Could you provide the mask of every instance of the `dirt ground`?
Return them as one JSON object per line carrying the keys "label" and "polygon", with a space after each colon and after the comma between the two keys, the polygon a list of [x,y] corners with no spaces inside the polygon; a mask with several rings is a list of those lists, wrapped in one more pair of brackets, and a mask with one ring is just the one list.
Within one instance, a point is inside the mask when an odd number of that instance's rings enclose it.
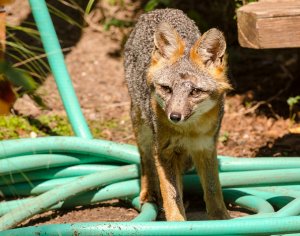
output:
{"label": "dirt ground", "polygon": [[[227,97],[225,109],[225,114],[221,131],[218,154],[238,157],[285,156],[300,156],[300,141],[299,134],[290,132],[299,126],[289,119],[289,110],[286,100],[289,96],[300,92],[299,85],[300,78],[295,78],[295,63],[298,63],[297,52],[289,51],[262,52],[252,50],[241,49],[229,51],[229,57],[240,57],[239,65],[231,65],[230,77],[235,88]],[[124,80],[123,63],[120,55],[121,39],[120,32],[114,29],[110,32],[101,32],[90,24],[80,32],[70,44],[63,43],[63,47],[70,47],[66,54],[65,60],[70,73],[79,100],[85,116],[89,120],[100,121],[114,119],[119,120],[119,125],[128,127],[127,131],[121,134],[107,128],[108,138],[119,142],[134,143],[129,116],[129,98]],[[123,221],[131,219],[138,213],[126,204],[115,200],[107,203],[101,203],[92,207],[79,207],[70,211],[49,212],[30,220],[25,225],[72,222],[81,221]],[[42,114],[64,114],[64,110],[53,78],[50,74],[38,91],[52,110],[42,110],[33,103],[26,95],[15,104],[15,109],[22,114],[28,114],[35,116]],[[26,1],[17,1],[18,3],[10,7],[8,20],[15,24],[19,24],[30,14]],[[189,219],[202,219],[206,217],[199,213],[199,209],[195,211],[191,204],[188,215]],[[58,25],[58,31],[70,30]],[[248,64],[247,68],[240,69],[241,64]],[[232,210],[231,215],[236,215],[236,209]],[[300,112],[295,111],[297,121]],[[243,58],[243,54],[248,54],[247,60]],[[239,210],[237,215],[242,215]]]}

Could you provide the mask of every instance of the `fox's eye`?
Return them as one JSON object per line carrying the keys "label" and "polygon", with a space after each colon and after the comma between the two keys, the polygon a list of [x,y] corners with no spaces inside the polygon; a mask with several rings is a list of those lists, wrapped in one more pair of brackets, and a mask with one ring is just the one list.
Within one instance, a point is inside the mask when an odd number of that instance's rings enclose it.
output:
{"label": "fox's eye", "polygon": [[169,86],[165,85],[161,85],[162,90],[167,93],[169,94],[172,93],[172,90]]}
{"label": "fox's eye", "polygon": [[191,96],[195,97],[199,96],[202,91],[202,90],[197,88],[193,88],[191,92],[190,93]]}

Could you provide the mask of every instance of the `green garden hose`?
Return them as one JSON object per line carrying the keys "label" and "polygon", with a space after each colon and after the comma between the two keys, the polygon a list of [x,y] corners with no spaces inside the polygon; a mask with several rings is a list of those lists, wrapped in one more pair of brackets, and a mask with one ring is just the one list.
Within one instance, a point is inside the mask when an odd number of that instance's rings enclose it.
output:
{"label": "green garden hose", "polygon": [[58,235],[63,236],[86,235],[92,236],[101,235],[118,235],[122,236],[129,235],[153,235],[166,236],[179,235],[183,236],[194,235],[217,235],[221,236],[230,235],[280,235],[296,233],[300,231],[300,217],[296,216],[292,216],[288,217],[284,217],[271,219],[267,218],[261,219],[236,220],[226,221],[198,221],[176,222],[104,222],[77,223],[67,224],[61,224],[37,226],[28,227],[26,230],[22,229],[16,229],[5,231],[0,236],[40,235]]}
{"label": "green garden hose", "polygon": [[83,115],[77,98],[66,66],[64,60],[63,54],[53,25],[51,18],[49,14],[48,9],[44,0],[40,1],[33,1],[29,0],[32,12],[46,53],[49,64],[55,80],[62,100],[70,122],[72,126],[74,132],[77,136],[85,138],[93,138],[89,128]]}

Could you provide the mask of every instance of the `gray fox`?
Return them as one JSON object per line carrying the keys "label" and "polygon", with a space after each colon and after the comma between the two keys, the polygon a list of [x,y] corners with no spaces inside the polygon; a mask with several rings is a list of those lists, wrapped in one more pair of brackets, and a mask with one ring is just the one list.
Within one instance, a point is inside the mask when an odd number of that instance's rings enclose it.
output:
{"label": "gray fox", "polygon": [[124,54],[125,77],[131,99],[131,118],[141,158],[141,189],[140,198],[141,202],[155,202],[162,204],[168,221],[185,221],[186,217],[182,197],[182,174],[194,165],[200,177],[204,192],[204,198],[208,215],[212,219],[228,219],[229,215],[224,202],[218,174],[218,166],[216,150],[216,145],[223,113],[225,92],[231,88],[226,75],[226,63],[225,56],[226,43],[223,35],[218,29],[211,29],[201,36],[196,24],[181,11],[174,9],[160,9],[141,15],[134,29],[126,42]]}

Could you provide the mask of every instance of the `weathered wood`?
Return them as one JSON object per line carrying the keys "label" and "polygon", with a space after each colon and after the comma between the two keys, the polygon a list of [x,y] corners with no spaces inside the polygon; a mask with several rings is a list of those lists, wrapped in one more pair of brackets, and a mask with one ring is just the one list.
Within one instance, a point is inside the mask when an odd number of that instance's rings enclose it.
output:
{"label": "weathered wood", "polygon": [[290,0],[281,1],[279,0],[266,0],[248,4],[238,9],[237,13],[238,29],[238,38],[241,46],[251,48],[283,48],[300,47],[300,1]]}

